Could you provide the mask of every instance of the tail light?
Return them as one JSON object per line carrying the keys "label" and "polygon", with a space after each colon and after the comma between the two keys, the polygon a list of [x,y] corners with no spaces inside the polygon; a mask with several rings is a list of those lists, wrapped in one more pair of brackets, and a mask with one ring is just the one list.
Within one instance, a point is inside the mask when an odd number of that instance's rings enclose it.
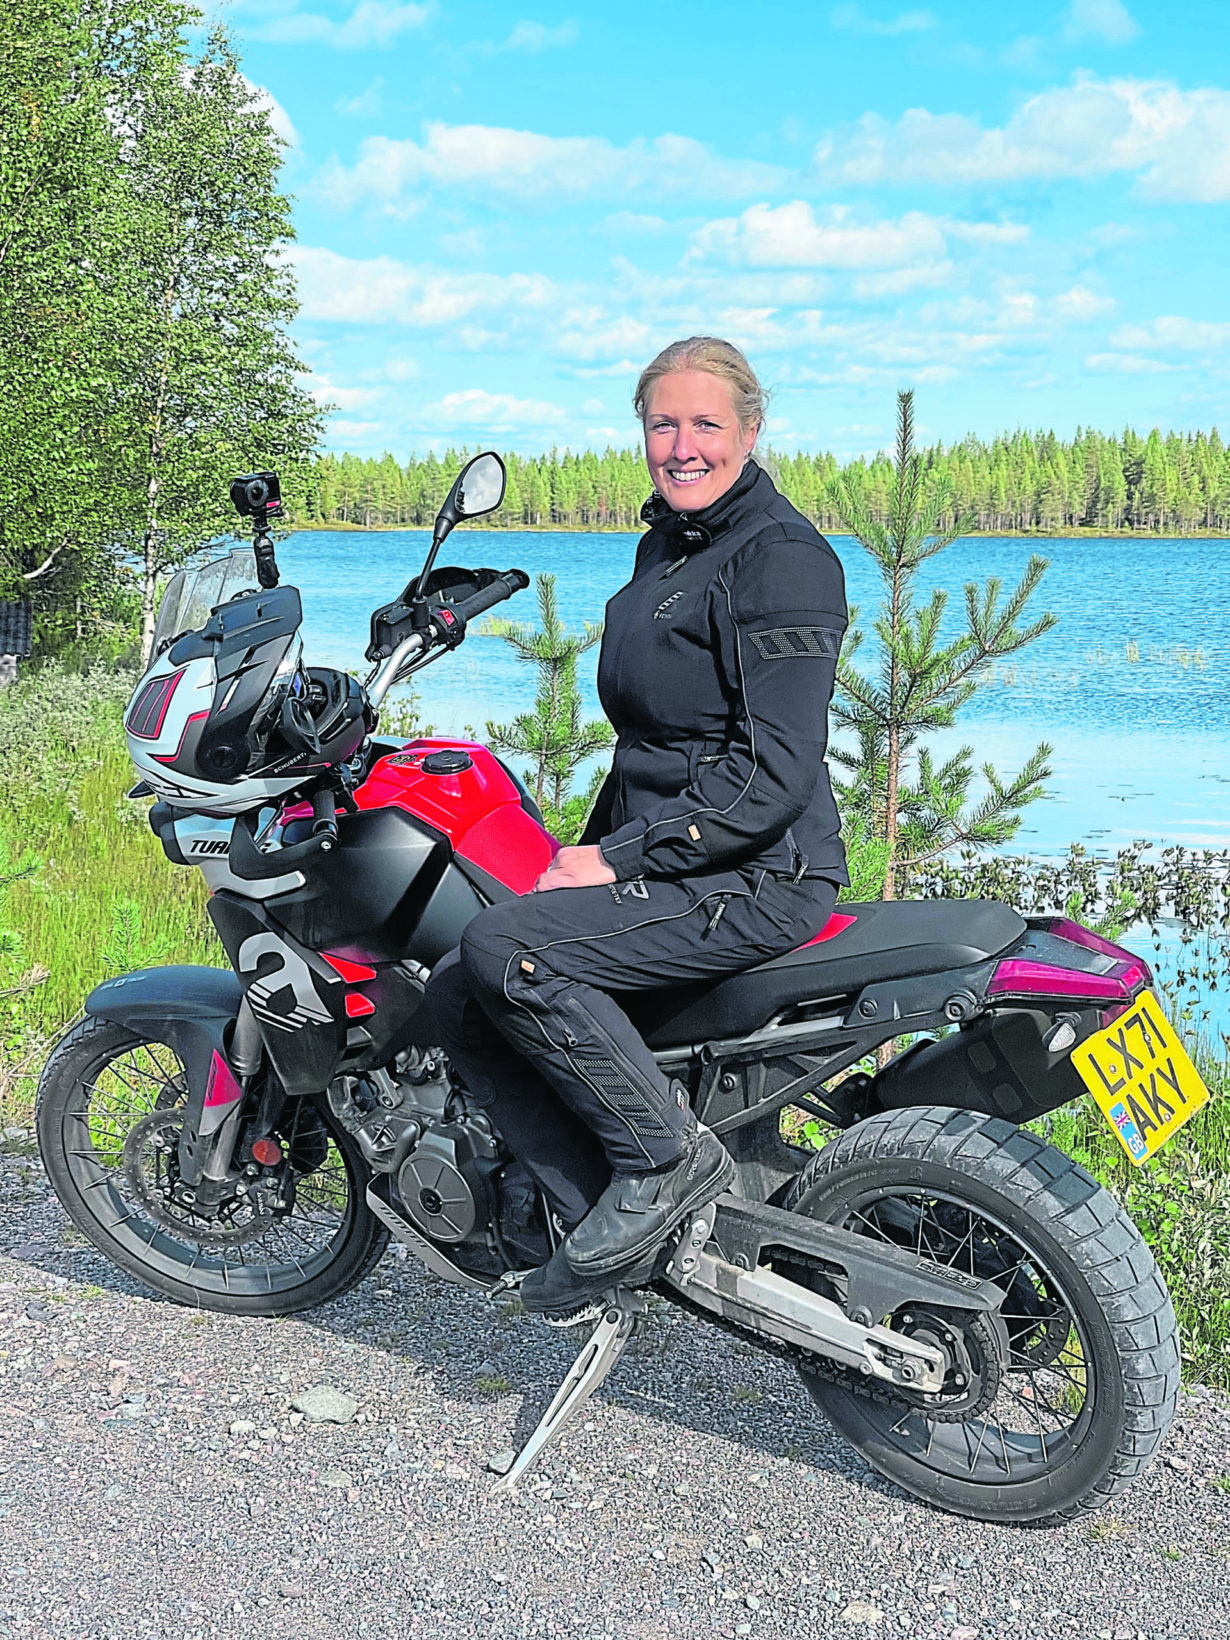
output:
{"label": "tail light", "polygon": [[1152,975],[1148,965],[1125,949],[1068,918],[1056,917],[1037,925],[1045,932],[1081,947],[1118,959],[1140,963],[1147,980],[1151,982]]}
{"label": "tail light", "polygon": [[1032,926],[1039,931],[1112,960],[1099,973],[1025,957],[1006,959],[997,964],[988,989],[988,996],[1062,997],[1127,1005],[1141,988],[1152,983],[1152,973],[1147,963],[1121,947],[1067,918],[1057,917]]}

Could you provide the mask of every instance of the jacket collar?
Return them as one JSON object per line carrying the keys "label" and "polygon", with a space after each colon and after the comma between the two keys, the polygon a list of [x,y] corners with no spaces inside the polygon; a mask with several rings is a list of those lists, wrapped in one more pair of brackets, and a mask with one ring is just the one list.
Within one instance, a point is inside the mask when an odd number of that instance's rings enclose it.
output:
{"label": "jacket collar", "polygon": [[675,512],[655,490],[641,509],[641,520],[652,527],[664,527],[670,530],[684,551],[690,552],[703,549],[726,533],[743,515],[747,508],[745,500],[761,482],[772,489],[772,481],[760,466],[750,459],[733,485],[706,508],[693,512]]}

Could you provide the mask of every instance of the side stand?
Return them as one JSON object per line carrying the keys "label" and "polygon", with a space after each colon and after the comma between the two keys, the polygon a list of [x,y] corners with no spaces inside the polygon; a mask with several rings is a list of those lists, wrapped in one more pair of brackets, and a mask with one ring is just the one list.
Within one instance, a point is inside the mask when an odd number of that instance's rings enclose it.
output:
{"label": "side stand", "polygon": [[560,1435],[567,1424],[604,1381],[618,1360],[647,1310],[647,1302],[642,1294],[618,1287],[611,1294],[603,1315],[592,1335],[581,1350],[546,1412],[507,1473],[497,1481],[493,1493],[511,1492],[542,1454]]}

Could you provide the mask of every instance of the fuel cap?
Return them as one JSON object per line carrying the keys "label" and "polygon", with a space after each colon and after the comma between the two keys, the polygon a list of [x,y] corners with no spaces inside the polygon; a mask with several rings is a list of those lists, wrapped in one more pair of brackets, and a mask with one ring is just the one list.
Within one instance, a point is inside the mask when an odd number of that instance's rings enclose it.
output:
{"label": "fuel cap", "polygon": [[425,757],[421,765],[422,770],[433,775],[442,775],[457,774],[473,767],[473,761],[469,754],[463,751],[452,749],[447,749],[431,753]]}

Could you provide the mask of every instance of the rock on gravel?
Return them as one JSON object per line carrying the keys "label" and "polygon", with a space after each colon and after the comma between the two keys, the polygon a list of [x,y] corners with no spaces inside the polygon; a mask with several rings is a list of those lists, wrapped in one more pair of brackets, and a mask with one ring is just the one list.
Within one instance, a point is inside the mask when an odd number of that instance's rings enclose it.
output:
{"label": "rock on gravel", "polygon": [[[1224,1634],[1230,1581],[1230,1397],[1185,1393],[1166,1451],[1188,1467],[1155,1466],[1106,1512],[1059,1528],[1006,1528],[962,1520],[916,1503],[879,1477],[821,1421],[796,1374],[781,1364],[654,1300],[648,1324],[578,1423],[511,1497],[494,1496],[494,1461],[518,1449],[551,1399],[579,1346],[503,1303],[461,1293],[393,1254],[346,1299],[286,1320],[241,1319],[184,1309],[153,1297],[96,1256],[68,1226],[32,1155],[0,1156],[0,1640],[553,1640],[872,1640],[1211,1640]],[[358,1408],[347,1422],[315,1421],[295,1407],[302,1386],[331,1389]],[[475,1377],[505,1379],[499,1399],[475,1392]],[[877,1623],[842,1615],[861,1608],[884,1614]]]}
{"label": "rock on gravel", "polygon": [[359,1403],[350,1396],[330,1386],[321,1384],[295,1395],[291,1402],[292,1408],[303,1415],[309,1422],[347,1424],[353,1419],[358,1411]]}
{"label": "rock on gravel", "polygon": [[850,1602],[840,1613],[841,1620],[852,1625],[879,1625],[883,1620],[885,1612],[865,1601],[857,1600]]}

